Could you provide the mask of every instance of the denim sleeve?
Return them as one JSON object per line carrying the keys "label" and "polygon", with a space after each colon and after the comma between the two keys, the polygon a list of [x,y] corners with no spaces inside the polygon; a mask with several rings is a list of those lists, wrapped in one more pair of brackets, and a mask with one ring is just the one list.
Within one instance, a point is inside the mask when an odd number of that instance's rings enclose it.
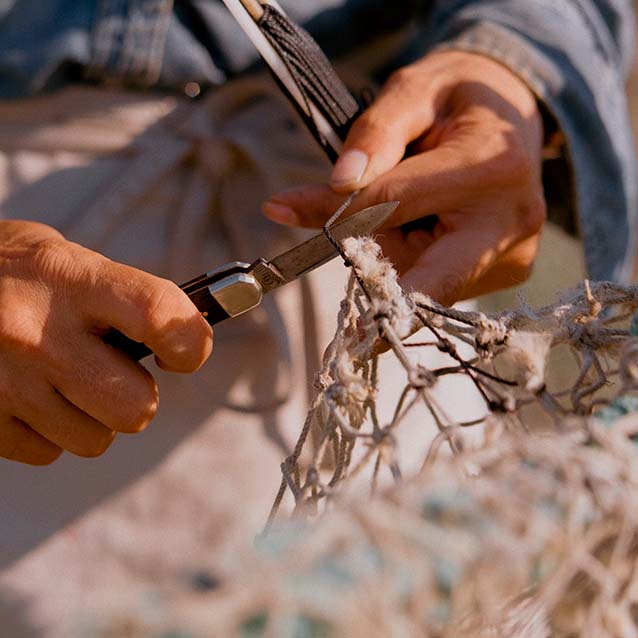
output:
{"label": "denim sleeve", "polygon": [[636,178],[635,159],[625,93],[625,76],[633,58],[635,23],[630,0],[441,0],[431,7],[409,51],[409,57],[413,59],[432,49],[459,49],[484,54],[507,66],[525,81],[558,125],[565,139],[560,159],[544,166],[545,189],[551,217],[561,209],[569,211],[583,238],[589,276],[598,279],[628,280],[636,275]]}
{"label": "denim sleeve", "polygon": [[35,93],[45,88],[54,88],[80,76],[79,68],[90,58],[90,31],[95,11],[93,3],[78,1],[69,4],[69,0],[48,0],[44,3],[37,0],[0,0],[0,99],[19,97]]}

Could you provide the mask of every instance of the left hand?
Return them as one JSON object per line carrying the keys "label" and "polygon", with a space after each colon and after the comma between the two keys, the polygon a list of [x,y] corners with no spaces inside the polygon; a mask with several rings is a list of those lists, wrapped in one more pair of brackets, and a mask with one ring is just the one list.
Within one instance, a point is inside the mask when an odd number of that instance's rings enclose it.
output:
{"label": "left hand", "polygon": [[[354,123],[344,145],[344,151],[333,169],[330,185],[307,186],[277,194],[264,204],[264,213],[276,222],[307,227],[320,227],[343,200],[343,194],[362,188],[349,213],[382,201],[399,200],[400,204],[378,239],[385,253],[399,271],[403,288],[420,290],[446,304],[523,282],[529,275],[546,215],[541,178],[542,122],[535,97],[523,81],[498,62],[477,54],[453,51],[433,53],[393,74],[375,101]],[[432,230],[413,224],[406,230],[401,225],[435,214],[437,222]]]}

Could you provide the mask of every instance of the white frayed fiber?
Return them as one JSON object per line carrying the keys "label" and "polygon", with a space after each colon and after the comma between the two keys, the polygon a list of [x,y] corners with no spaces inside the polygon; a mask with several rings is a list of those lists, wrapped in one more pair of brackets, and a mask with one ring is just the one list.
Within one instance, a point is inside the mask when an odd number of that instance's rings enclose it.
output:
{"label": "white frayed fiber", "polygon": [[526,331],[513,331],[508,335],[507,346],[502,359],[509,362],[513,369],[515,379],[517,383],[531,393],[535,393],[541,390],[545,384],[545,372],[546,360],[552,344],[552,335],[547,333],[541,333]]}
{"label": "white frayed fiber", "polygon": [[398,282],[398,276],[391,263],[382,257],[380,246],[372,239],[368,237],[351,237],[343,240],[341,244],[345,254],[363,283],[370,296],[371,307],[374,317],[383,316],[387,317],[393,328],[402,339],[410,332],[412,326],[413,308]]}

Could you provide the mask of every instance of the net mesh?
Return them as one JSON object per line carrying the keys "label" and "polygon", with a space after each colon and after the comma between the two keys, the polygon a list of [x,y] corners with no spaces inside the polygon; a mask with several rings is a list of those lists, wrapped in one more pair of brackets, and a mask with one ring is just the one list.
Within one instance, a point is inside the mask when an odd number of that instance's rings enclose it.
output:
{"label": "net mesh", "polygon": [[[282,480],[263,536],[238,562],[236,576],[208,595],[185,592],[173,597],[159,624],[127,618],[129,636],[150,636],[169,629],[173,635],[303,638],[335,636],[463,638],[638,637],[638,415],[638,341],[634,317],[638,307],[638,287],[589,282],[560,296],[554,304],[536,310],[526,306],[494,315],[443,307],[421,294],[403,294],[392,268],[371,238],[346,239],[338,248],[352,272],[338,316],[337,329],[316,379],[316,394],[292,454],[281,464]],[[407,476],[397,452],[396,437],[408,413],[425,410],[438,428],[416,474]],[[455,421],[433,393],[441,379],[456,375],[469,379],[484,403],[484,413],[472,421]],[[380,419],[377,408],[379,352],[389,349],[404,368],[406,382],[389,419]],[[556,348],[568,348],[575,362],[573,378],[565,388],[550,388],[546,382],[548,361]],[[450,365],[428,368],[419,355],[430,348],[448,354]],[[380,472],[392,477],[395,486],[379,488]],[[370,492],[348,489],[359,480],[369,481]],[[468,445],[466,433],[480,429],[481,436]]]}

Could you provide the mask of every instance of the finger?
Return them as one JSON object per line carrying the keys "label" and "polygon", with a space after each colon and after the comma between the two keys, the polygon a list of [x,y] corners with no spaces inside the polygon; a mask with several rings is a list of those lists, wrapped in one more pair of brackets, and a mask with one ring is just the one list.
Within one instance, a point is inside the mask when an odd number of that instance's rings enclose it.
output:
{"label": "finger", "polygon": [[434,123],[437,111],[434,90],[422,82],[415,82],[415,76],[411,67],[407,67],[391,76],[376,99],[357,119],[352,126],[344,143],[343,151],[333,169],[330,180],[331,187],[340,192],[349,192],[358,188],[363,188],[398,164],[405,154],[408,144],[423,135]]}
{"label": "finger", "polygon": [[112,430],[125,433],[139,432],[145,428],[155,415],[159,404],[157,385],[149,372],[125,354],[107,345],[96,335],[86,335],[78,338],[60,353],[48,369],[48,380],[57,391],[83,412]]}
{"label": "finger", "polygon": [[57,459],[62,452],[61,448],[39,434],[22,421],[14,417],[0,417],[0,457],[33,465],[48,465]]}
{"label": "finger", "polygon": [[29,396],[21,396],[16,406],[16,416],[27,424],[39,434],[57,446],[79,456],[86,457],[93,457],[98,456],[105,452],[114,439],[115,433],[73,405],[46,383],[39,387],[31,387]]}
{"label": "finger", "polygon": [[416,260],[435,240],[435,236],[434,232],[428,230],[416,228],[417,229],[407,231],[402,228],[384,229],[378,233],[375,239],[381,247],[383,256],[391,261],[394,268],[400,276],[407,272],[414,264]]}
{"label": "finger", "polygon": [[[274,195],[262,205],[263,212],[270,219],[281,224],[311,228],[321,228],[344,201],[344,196],[337,193],[326,185],[310,185],[287,190]],[[361,195],[352,202],[348,210],[348,214],[364,207],[361,203]]]}
{"label": "finger", "polygon": [[[465,156],[466,151],[459,151],[455,148],[447,146],[403,160],[398,166],[378,179],[354,199],[347,212],[351,214],[368,206],[385,201],[400,201],[399,205],[384,227],[396,227],[431,214],[461,209],[470,202],[475,202],[486,195],[486,187],[493,179],[492,173],[475,166]],[[315,185],[288,190],[275,195],[263,205],[263,212],[273,221],[290,225],[319,229],[343,202],[343,197],[327,186]]]}
{"label": "finger", "polygon": [[105,260],[104,264],[85,298],[81,301],[81,308],[90,325],[102,330],[114,328],[136,341],[144,343],[155,353],[158,365],[167,370],[179,372],[192,372],[198,369],[210,355],[212,348],[212,330],[185,293],[175,284],[131,267]]}
{"label": "finger", "polygon": [[429,295],[442,304],[450,305],[457,301],[468,297],[473,285],[494,263],[497,256],[496,251],[500,241],[497,233],[487,228],[480,232],[474,227],[460,229],[443,236],[426,249],[401,279],[400,283],[406,291],[417,290]]}
{"label": "finger", "polygon": [[464,293],[467,298],[475,297],[493,292],[502,289],[520,285],[529,279],[534,261],[539,249],[541,235],[540,233],[518,243],[499,257],[495,263],[479,278],[475,281],[470,282]]}
{"label": "finger", "polygon": [[[531,167],[515,136],[497,134],[492,127],[486,124],[483,117],[483,124],[456,128],[435,148],[405,159],[388,172],[380,176],[356,198],[348,212],[352,213],[366,206],[385,201],[400,201],[398,207],[386,225],[398,226],[429,215],[461,210],[490,198],[502,197],[504,193],[518,190],[529,181]],[[264,211],[273,221],[306,227],[321,227],[343,199],[325,187],[314,186],[295,189],[276,194],[264,206]],[[475,113],[472,121],[482,121]],[[468,107],[468,113],[475,107]]]}

